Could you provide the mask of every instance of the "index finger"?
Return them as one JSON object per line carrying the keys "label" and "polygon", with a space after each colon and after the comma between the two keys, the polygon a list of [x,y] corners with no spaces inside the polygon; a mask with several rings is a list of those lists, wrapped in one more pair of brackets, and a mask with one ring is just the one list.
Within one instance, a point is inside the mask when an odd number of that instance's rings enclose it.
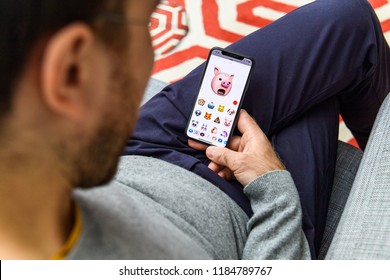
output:
{"label": "index finger", "polygon": [[242,109],[241,109],[237,124],[237,127],[239,131],[243,134],[248,132],[261,133],[262,133],[262,131],[256,121],[248,114],[246,110]]}
{"label": "index finger", "polygon": [[192,148],[198,150],[206,150],[208,146],[209,145],[203,144],[202,143],[189,139],[188,140],[188,145]]}

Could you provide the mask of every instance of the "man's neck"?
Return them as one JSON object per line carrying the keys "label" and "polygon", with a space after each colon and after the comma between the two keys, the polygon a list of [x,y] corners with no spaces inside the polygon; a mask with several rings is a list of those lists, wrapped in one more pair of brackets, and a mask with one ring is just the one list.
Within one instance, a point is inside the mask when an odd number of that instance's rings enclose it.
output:
{"label": "man's neck", "polygon": [[73,223],[73,205],[71,197],[72,187],[66,177],[66,172],[61,172],[61,168],[43,157],[35,161],[25,155],[13,154],[9,153],[5,154],[0,152],[0,250],[0,259],[43,259],[50,258],[65,242],[71,230]]}

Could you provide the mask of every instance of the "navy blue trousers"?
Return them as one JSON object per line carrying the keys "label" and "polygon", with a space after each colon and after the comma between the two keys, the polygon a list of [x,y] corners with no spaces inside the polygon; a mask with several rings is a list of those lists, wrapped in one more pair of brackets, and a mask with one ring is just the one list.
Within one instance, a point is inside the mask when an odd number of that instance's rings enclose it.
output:
{"label": "navy blue trousers", "polygon": [[[271,24],[230,45],[227,49],[253,57],[256,61],[256,65],[243,106],[256,120],[268,137],[287,168],[291,173],[299,193],[303,210],[303,229],[308,240],[314,259],[321,243],[334,176],[338,137],[339,113],[343,116],[345,122],[353,133],[362,149],[364,149],[377,113],[382,102],[390,89],[390,52],[375,14],[366,0],[319,0],[311,4],[299,8]],[[188,147],[185,129],[193,106],[204,65],[201,65],[181,80],[170,85],[164,89],[142,107],[138,123],[131,140],[128,141],[124,154],[150,156],[164,160],[192,171],[214,184],[231,197],[248,215],[252,214],[249,202],[243,193],[242,187],[237,181],[225,181],[208,168],[209,161],[203,152]]]}

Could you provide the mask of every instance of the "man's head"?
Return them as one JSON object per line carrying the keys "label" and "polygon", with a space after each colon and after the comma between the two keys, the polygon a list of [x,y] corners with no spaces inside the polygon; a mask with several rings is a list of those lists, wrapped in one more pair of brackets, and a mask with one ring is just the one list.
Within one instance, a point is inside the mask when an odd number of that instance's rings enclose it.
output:
{"label": "man's head", "polygon": [[154,0],[141,1],[137,0],[0,0],[0,155],[16,153],[22,158],[27,156],[58,163],[52,168],[58,168],[77,186],[91,186],[105,182],[111,178],[115,171],[119,155],[127,138],[133,129],[139,105],[152,65],[152,52],[148,30],[148,20],[158,1]]}

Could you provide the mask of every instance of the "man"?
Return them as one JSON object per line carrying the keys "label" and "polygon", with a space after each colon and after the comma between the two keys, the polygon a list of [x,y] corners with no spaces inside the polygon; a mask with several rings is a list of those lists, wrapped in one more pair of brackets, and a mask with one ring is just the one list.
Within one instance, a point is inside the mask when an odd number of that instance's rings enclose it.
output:
{"label": "man", "polygon": [[[115,173],[120,153],[135,124],[138,108],[152,65],[152,52],[148,30],[148,20],[158,1],[119,0],[83,1],[56,1],[50,0],[18,1],[2,0],[0,10],[1,99],[0,154],[0,259],[97,258],[226,258],[241,257],[247,234],[245,229],[248,218],[225,194],[201,178],[164,162],[156,163],[164,170],[169,170],[188,178],[177,184],[185,186],[194,182],[200,185],[192,193],[211,191],[203,196],[220,203],[222,208],[208,221],[212,235],[200,234],[205,225],[190,227],[189,219],[197,214],[182,210],[184,216],[172,218],[174,213],[157,215],[153,207],[161,203],[151,203],[145,195],[138,199],[136,183],[132,188],[120,186],[119,180],[111,186],[74,192],[75,187],[87,189],[108,182]],[[274,169],[284,169],[264,135],[247,113],[243,111],[238,125],[244,136],[233,141],[245,150],[237,156],[244,162],[248,156],[252,160],[246,168],[234,174],[245,186],[262,174]],[[287,257],[300,258],[308,256],[306,242],[301,231],[299,202],[294,188],[286,175],[285,193],[296,198],[292,203],[286,203],[286,197],[282,200],[291,211],[285,215],[292,218],[292,231],[281,235],[295,239],[294,246],[289,246]],[[248,248],[248,257],[264,257],[256,244],[260,233]],[[222,247],[212,243],[225,235],[233,239],[222,240]],[[221,225],[236,225],[233,229],[218,227],[218,218]],[[231,211],[224,221],[221,215],[226,210]],[[162,185],[176,181],[163,179]],[[271,220],[269,212],[261,218]],[[255,179],[253,195],[257,195]],[[263,162],[262,157],[271,159]]]}
{"label": "man", "polygon": [[[1,83],[1,163],[1,258],[49,258],[67,240],[74,221],[74,204],[70,196],[75,186],[86,187],[106,182],[113,176],[125,137],[132,130],[137,114],[137,105],[141,97],[152,63],[151,51],[147,29],[148,18],[155,5],[153,0],[141,6],[132,1],[103,1],[69,1],[65,3],[57,1],[1,1],[1,72],[3,77]],[[122,20],[108,25],[103,12],[119,12]],[[126,17],[146,22],[127,25]],[[130,76],[126,67],[137,69]],[[140,51],[145,54],[142,58],[137,55]],[[120,118],[126,112],[128,119]],[[21,19],[15,24],[16,17]]]}

